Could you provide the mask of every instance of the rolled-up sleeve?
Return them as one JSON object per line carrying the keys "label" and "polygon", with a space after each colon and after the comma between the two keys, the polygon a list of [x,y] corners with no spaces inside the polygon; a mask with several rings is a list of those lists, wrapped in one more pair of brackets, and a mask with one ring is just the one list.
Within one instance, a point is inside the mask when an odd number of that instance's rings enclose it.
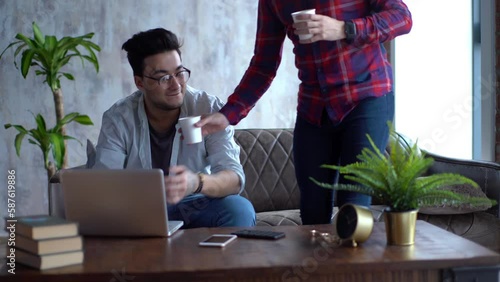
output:
{"label": "rolled-up sleeve", "polygon": [[240,162],[240,148],[234,140],[234,129],[232,126],[228,126],[225,130],[206,136],[205,146],[207,151],[207,159],[210,164],[212,173],[216,173],[225,170],[230,170],[236,173],[240,180],[240,193],[242,192],[245,186],[245,177],[242,166]]}

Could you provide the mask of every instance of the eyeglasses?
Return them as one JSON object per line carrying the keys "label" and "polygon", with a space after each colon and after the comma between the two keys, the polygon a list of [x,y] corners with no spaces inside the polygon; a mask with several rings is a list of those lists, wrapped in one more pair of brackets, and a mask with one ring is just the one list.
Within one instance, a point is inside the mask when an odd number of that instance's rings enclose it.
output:
{"label": "eyeglasses", "polygon": [[144,75],[144,77],[157,81],[158,85],[163,86],[161,87],[166,87],[170,86],[173,80],[174,76],[177,81],[178,82],[183,84],[185,83],[189,80],[190,76],[190,70],[186,68],[185,68],[180,71],[172,75],[168,74],[165,75],[159,78],[156,78]]}

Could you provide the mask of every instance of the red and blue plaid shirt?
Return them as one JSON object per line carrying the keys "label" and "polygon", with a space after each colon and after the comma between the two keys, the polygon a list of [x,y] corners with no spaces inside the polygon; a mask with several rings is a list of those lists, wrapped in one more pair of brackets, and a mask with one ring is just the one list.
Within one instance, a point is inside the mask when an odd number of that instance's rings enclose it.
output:
{"label": "red and blue plaid shirt", "polygon": [[[295,62],[301,82],[298,94],[298,114],[312,124],[321,124],[321,115],[325,107],[332,122],[339,122],[362,100],[368,97],[381,97],[392,90],[392,70],[382,43],[409,32],[412,26],[411,15],[406,5],[400,0],[259,0],[258,21],[254,55],[248,68],[235,92],[229,96],[227,104],[219,111],[228,118],[231,124],[235,125],[248,114],[260,97],[266,92],[275,76],[281,60],[283,43],[286,35],[294,43]],[[316,8],[316,13],[342,20],[352,20],[356,27],[357,35],[351,43],[346,40],[332,41],[321,41],[310,44],[300,44],[298,36],[293,33],[291,13],[296,11]]]}

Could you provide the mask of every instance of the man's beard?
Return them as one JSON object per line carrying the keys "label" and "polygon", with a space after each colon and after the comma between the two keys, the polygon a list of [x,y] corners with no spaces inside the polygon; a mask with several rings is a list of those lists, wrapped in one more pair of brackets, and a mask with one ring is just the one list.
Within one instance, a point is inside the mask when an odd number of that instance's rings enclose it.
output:
{"label": "man's beard", "polygon": [[178,109],[182,106],[182,103],[179,103],[179,105],[171,105],[164,103],[153,103],[154,106],[158,109],[165,111],[170,111]]}
{"label": "man's beard", "polygon": [[170,111],[179,109],[182,105],[183,104],[184,96],[185,93],[182,91],[180,95],[182,95],[182,99],[179,103],[175,104],[168,104],[167,102],[161,101],[153,101],[153,106],[157,108],[158,109],[165,111]]}

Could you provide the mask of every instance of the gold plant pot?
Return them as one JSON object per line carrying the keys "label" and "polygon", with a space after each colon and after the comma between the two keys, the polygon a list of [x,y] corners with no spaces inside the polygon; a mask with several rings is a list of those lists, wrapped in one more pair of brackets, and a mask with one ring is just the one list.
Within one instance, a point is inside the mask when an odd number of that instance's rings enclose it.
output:
{"label": "gold plant pot", "polygon": [[392,212],[384,211],[384,217],[387,239],[387,243],[390,245],[413,245],[414,243],[416,224],[418,210],[411,210],[413,211],[401,212]]}

